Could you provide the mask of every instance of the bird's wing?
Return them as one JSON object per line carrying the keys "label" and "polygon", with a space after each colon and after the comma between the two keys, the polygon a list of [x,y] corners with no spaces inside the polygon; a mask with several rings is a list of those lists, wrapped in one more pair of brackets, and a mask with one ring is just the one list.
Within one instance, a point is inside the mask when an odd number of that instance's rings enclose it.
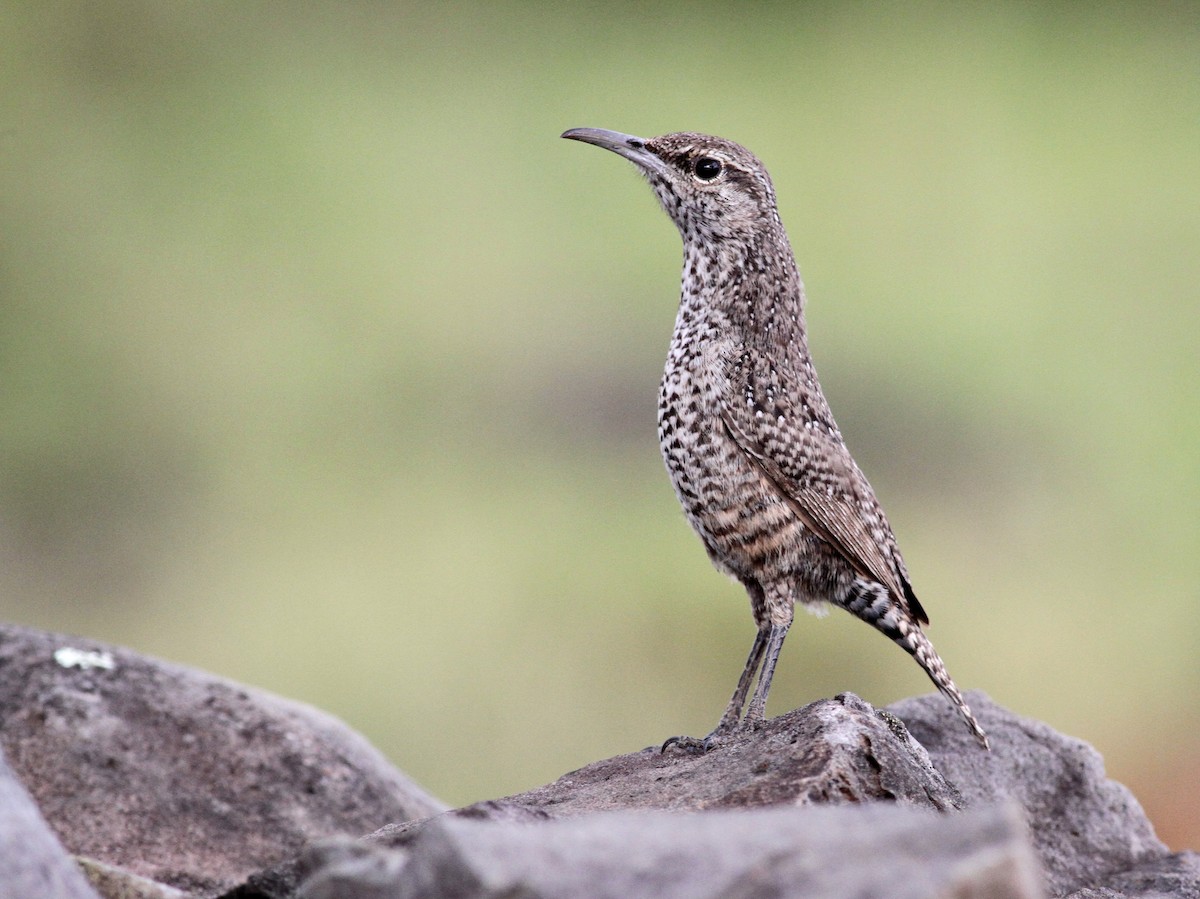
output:
{"label": "bird's wing", "polygon": [[763,353],[747,347],[726,368],[731,382],[721,417],[732,439],[753,459],[806,525],[845,558],[859,574],[880,582],[922,624],[928,620],[910,585],[890,528],[871,487],[847,451],[810,368],[800,374],[772,364]]}

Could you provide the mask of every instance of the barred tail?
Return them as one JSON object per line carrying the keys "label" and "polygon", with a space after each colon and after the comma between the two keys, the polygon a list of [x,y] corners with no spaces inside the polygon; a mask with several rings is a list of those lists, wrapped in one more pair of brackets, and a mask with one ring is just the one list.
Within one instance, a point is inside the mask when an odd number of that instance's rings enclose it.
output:
{"label": "barred tail", "polygon": [[974,736],[984,749],[991,749],[988,738],[964,699],[959,689],[950,676],[943,661],[928,638],[918,625],[912,624],[901,618],[897,623],[895,641],[914,657],[941,693],[948,698],[963,718]]}
{"label": "barred tail", "polygon": [[960,691],[950,676],[943,661],[924,632],[896,603],[882,585],[860,580],[855,583],[855,589],[843,608],[875,627],[912,655],[941,693],[952,703],[983,748],[990,749],[988,737],[969,708]]}

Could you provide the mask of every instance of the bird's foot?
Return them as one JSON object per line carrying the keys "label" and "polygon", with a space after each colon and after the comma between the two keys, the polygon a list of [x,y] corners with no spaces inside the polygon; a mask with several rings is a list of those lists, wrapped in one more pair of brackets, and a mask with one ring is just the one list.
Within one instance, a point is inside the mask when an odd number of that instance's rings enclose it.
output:
{"label": "bird's foot", "polygon": [[660,752],[665,754],[669,748],[675,748],[689,754],[702,755],[720,746],[729,735],[740,729],[740,724],[736,719],[729,721],[723,719],[713,731],[704,738],[698,738],[687,736],[675,736],[668,739],[663,743]]}
{"label": "bird's foot", "polygon": [[674,736],[666,740],[662,745],[660,752],[664,754],[670,749],[676,749],[687,754],[702,755],[716,747],[718,741],[714,739],[715,733],[703,738],[698,738],[687,736]]}

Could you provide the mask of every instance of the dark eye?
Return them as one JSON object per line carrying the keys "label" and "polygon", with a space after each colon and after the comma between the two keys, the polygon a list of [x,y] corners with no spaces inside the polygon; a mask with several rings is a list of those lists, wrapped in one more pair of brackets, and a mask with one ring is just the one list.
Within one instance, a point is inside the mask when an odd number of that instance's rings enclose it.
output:
{"label": "dark eye", "polygon": [[711,181],[720,175],[722,170],[722,163],[714,158],[705,156],[697,159],[693,166],[693,170],[696,177],[703,181]]}

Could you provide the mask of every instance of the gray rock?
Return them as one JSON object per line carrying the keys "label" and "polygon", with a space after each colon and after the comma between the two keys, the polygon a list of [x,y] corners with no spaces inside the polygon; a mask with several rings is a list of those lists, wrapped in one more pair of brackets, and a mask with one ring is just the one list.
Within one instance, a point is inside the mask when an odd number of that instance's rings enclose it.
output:
{"label": "gray rock", "polygon": [[83,857],[75,858],[90,883],[104,899],[189,899],[190,894],[140,876],[121,868]]}
{"label": "gray rock", "polygon": [[[994,752],[982,752],[940,696],[921,697],[878,711],[849,693],[784,715],[701,756],[654,747],[584,767],[536,790],[447,813],[343,725],[309,708],[116,648],[0,625],[0,746],[69,850],[99,861],[88,866],[123,891],[130,883],[154,893],[160,883],[208,895],[240,882],[228,897],[375,899],[400,896],[734,895],[1022,897],[1047,893],[1077,899],[1200,898],[1200,856],[1167,852],[1129,791],[1104,777],[1101,759],[1089,746],[1008,712],[975,693],[970,701],[993,739]],[[21,896],[93,896],[69,862],[26,863],[12,846],[39,846],[46,829],[7,770],[0,771],[19,795],[0,804],[0,866],[0,893],[18,883]],[[395,822],[360,842],[322,839],[355,836],[388,819]]]}
{"label": "gray rock", "polygon": [[1111,876],[1104,887],[1084,889],[1070,894],[1069,899],[1165,899],[1200,899],[1200,855],[1194,852],[1183,852],[1170,855],[1151,861],[1143,862],[1133,869]]}
{"label": "gray rock", "polygon": [[[1063,896],[1085,890],[1108,888],[1111,896],[1200,896],[1200,877],[1196,877],[1197,857],[1194,852],[1172,856],[1157,837],[1141,806],[1126,787],[1105,777],[1102,757],[1086,743],[1060,734],[1042,722],[1017,716],[993,703],[986,695],[975,691],[967,698],[992,739],[992,753],[978,753],[968,732],[956,725],[953,709],[933,696],[904,700],[887,709],[905,722],[914,737],[924,745],[937,768],[957,786],[969,807],[1013,799],[1021,808],[1053,896]],[[1169,884],[1169,889],[1152,884]]]}
{"label": "gray rock", "polygon": [[[923,748],[909,737],[903,726],[850,693],[821,701],[767,722],[759,732],[733,736],[718,749],[703,756],[671,751],[664,755],[657,746],[588,765],[546,786],[505,799],[490,800],[448,813],[453,818],[512,825],[583,816],[604,811],[638,809],[686,811],[751,808],[776,805],[859,803],[881,800],[941,811],[954,809],[962,802],[955,789],[934,768]],[[316,861],[310,856],[258,873],[224,899],[279,899],[291,896],[307,870],[320,867],[321,853]],[[423,833],[428,821],[391,824],[370,835],[366,840],[379,847],[407,847]],[[358,865],[371,863],[355,855],[330,875],[343,891]]]}
{"label": "gray rock", "polygon": [[[1028,828],[1051,895],[1064,896],[1086,889],[1107,889],[1109,897],[1200,896],[1196,854],[1169,855],[1129,790],[1105,777],[1100,756],[1084,743],[1061,735],[1046,725],[1014,715],[975,692],[969,701],[993,739],[993,752],[983,752],[941,697],[935,694],[903,702],[878,712],[851,693],[821,701],[770,721],[757,733],[736,738],[707,755],[661,754],[655,748],[595,763],[530,792],[454,812],[489,819],[519,813],[563,818],[620,808],[692,810],[780,805],[860,803],[881,799],[940,810],[988,807],[1007,800],[1016,804]],[[409,845],[422,827],[411,823],[378,831],[371,839],[383,845]]]}
{"label": "gray rock", "polygon": [[0,751],[0,899],[98,899],[97,895],[40,814],[37,808]]}
{"label": "gray rock", "polygon": [[[804,897],[808,899],[883,896],[899,899],[940,896],[1034,899],[1043,895],[1035,861],[1016,811],[998,806],[950,816],[896,804],[861,806],[716,811],[704,814],[673,812],[609,812],[562,820],[516,825],[477,821],[446,815],[422,827],[407,851],[407,863],[397,862],[385,877],[382,850],[334,855],[323,871],[300,888],[296,899],[392,899],[589,896],[598,899],[639,899],[645,897]],[[353,875],[366,863],[373,876],[364,882]]]}
{"label": "gray rock", "polygon": [[314,846],[301,857],[297,873],[302,885],[294,894],[295,899],[387,899],[395,895],[409,857],[407,852],[387,849],[364,842],[341,839]]}
{"label": "gray rock", "polygon": [[362,738],[334,718],[302,705],[208,675],[96,642],[0,624],[0,744],[45,817],[69,851],[178,888],[200,892],[229,888],[253,872],[293,855],[309,842],[337,835],[360,835],[385,823],[436,814],[445,808],[392,766]]}
{"label": "gray rock", "polygon": [[962,804],[956,789],[935,769],[926,751],[893,719],[888,719],[858,697],[848,693],[814,703],[766,722],[760,731],[732,736],[717,749],[701,756],[671,749],[663,754],[657,746],[588,765],[548,785],[502,800],[503,804],[521,806],[558,818],[616,809],[660,809],[697,810],[757,807],[784,804],[833,804],[879,800],[895,801],[945,811]]}

